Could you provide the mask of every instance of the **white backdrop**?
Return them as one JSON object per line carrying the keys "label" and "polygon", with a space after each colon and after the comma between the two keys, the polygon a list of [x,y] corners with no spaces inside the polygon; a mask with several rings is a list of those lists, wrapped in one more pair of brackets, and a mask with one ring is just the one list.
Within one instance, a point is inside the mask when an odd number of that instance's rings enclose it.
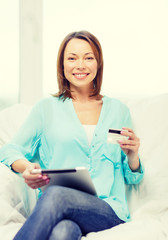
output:
{"label": "white backdrop", "polygon": [[[33,104],[40,98],[56,91],[57,91],[56,74],[56,58],[59,46],[62,40],[69,32],[81,30],[88,30],[97,36],[101,43],[104,55],[104,79],[102,89],[102,93],[119,94],[133,94],[146,95],[158,94],[168,92],[168,24],[168,0],[87,0],[83,1],[79,0],[35,0],[0,0],[0,37],[1,41],[0,48],[0,109],[19,101],[23,103]],[[21,46],[21,38],[22,40],[22,49]]]}
{"label": "white backdrop", "polygon": [[100,41],[103,49],[105,66],[104,71],[104,79],[102,88],[103,92],[119,93],[124,94],[158,94],[168,92],[168,19],[168,0],[114,0],[87,0],[83,1],[75,0],[68,1],[68,0],[57,1],[53,0],[43,0],[44,5],[43,8],[43,86],[44,96],[54,92],[57,88],[56,79],[56,57],[59,46],[62,40],[69,32],[81,30],[87,30],[95,34]]}
{"label": "white backdrop", "polygon": [[17,103],[19,98],[19,0],[0,0],[0,109],[13,103]]}

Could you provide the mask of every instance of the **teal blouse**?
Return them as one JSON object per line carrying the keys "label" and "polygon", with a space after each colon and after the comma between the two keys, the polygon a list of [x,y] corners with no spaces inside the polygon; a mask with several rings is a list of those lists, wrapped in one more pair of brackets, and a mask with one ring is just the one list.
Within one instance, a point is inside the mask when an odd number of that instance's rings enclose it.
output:
{"label": "teal blouse", "polygon": [[125,184],[138,184],[142,179],[144,173],[142,163],[140,172],[132,172],[128,164],[128,160],[118,144],[111,144],[107,143],[108,128],[114,128],[121,129],[123,126],[132,128],[130,113],[126,105],[125,105],[118,100],[104,96],[101,113],[94,133],[92,141],[89,147],[86,133],[76,114],[75,110],[73,106],[72,99],[67,99],[64,101],[55,97],[51,97],[40,100],[33,108],[27,119],[18,132],[9,144],[3,146],[0,150],[0,161],[10,167],[13,162],[18,159],[27,159],[31,161],[38,156],[39,162],[41,168],[71,168],[81,166],[88,168],[90,174],[98,194],[98,197],[106,201],[114,210],[120,219],[127,221],[131,220],[125,193]]}

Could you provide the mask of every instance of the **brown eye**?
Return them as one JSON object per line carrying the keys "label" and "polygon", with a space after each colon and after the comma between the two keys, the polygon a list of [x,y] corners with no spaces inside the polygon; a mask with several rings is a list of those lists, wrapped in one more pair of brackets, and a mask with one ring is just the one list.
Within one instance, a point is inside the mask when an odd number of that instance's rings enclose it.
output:
{"label": "brown eye", "polygon": [[92,57],[88,57],[85,59],[90,61],[95,59]]}
{"label": "brown eye", "polygon": [[69,57],[68,60],[70,61],[74,61],[76,59],[73,57]]}

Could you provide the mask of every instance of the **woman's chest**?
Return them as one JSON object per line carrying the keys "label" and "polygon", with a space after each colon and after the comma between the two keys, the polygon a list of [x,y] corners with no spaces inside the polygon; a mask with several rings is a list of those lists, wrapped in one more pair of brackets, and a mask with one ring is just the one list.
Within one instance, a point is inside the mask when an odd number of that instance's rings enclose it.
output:
{"label": "woman's chest", "polygon": [[66,143],[70,145],[75,142],[80,145],[88,145],[87,140],[86,133],[82,125],[96,125],[96,129],[95,129],[93,137],[94,143],[103,141],[104,142],[107,137],[108,132],[109,128],[119,128],[123,127],[121,115],[115,108],[113,112],[112,110],[105,105],[100,100],[95,103],[85,104],[79,104],[73,103],[70,100],[65,102],[61,103],[55,107],[54,105],[51,111],[46,111],[45,113],[43,129],[42,137],[44,137],[45,141],[49,146],[61,143],[64,147]]}
{"label": "woman's chest", "polygon": [[102,107],[102,102],[98,102],[94,103],[88,103],[82,104],[76,103],[72,104],[74,105],[74,109],[76,114],[78,118],[81,123],[81,124],[90,125],[95,125],[97,124],[100,117],[100,115]]}

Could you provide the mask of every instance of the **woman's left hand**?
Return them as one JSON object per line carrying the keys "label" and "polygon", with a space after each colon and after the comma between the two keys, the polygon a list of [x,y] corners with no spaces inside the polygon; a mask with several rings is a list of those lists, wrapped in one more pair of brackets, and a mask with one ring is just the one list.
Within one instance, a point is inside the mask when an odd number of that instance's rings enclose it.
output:
{"label": "woman's left hand", "polygon": [[137,137],[132,129],[125,127],[121,128],[128,131],[121,131],[121,135],[129,137],[128,138],[128,139],[120,141],[120,140],[118,141],[123,152],[127,155],[130,167],[131,167],[131,169],[135,170],[139,168],[139,160],[138,153],[140,145],[140,139]]}

